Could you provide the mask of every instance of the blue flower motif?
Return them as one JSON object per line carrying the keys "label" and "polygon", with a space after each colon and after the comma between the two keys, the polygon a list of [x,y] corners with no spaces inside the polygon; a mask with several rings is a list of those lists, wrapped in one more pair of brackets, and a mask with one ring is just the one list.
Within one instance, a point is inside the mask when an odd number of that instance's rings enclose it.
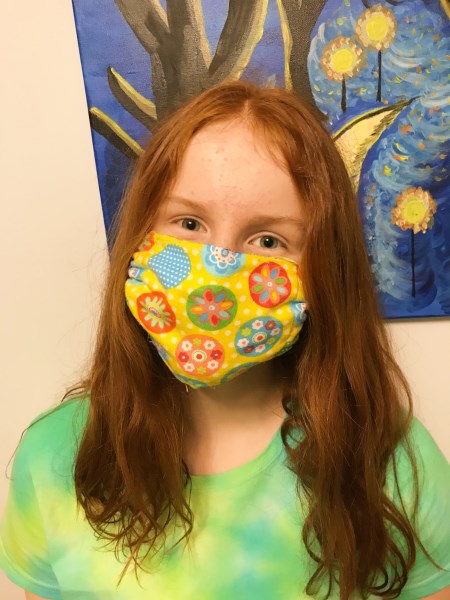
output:
{"label": "blue flower motif", "polygon": [[245,262],[245,256],[238,252],[212,245],[205,245],[201,253],[202,260],[205,267],[208,272],[216,276],[225,277],[237,272],[242,267]]}

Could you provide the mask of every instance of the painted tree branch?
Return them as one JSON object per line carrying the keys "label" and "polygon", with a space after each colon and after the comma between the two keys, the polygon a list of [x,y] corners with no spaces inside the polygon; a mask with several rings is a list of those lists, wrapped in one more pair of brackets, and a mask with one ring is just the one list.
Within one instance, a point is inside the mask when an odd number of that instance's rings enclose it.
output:
{"label": "painted tree branch", "polygon": [[204,77],[211,61],[211,56],[209,44],[205,29],[201,0],[167,0],[167,13],[169,28],[172,38],[173,43],[178,50],[177,55],[182,57],[182,62],[188,71],[200,71]]}
{"label": "painted tree branch", "polygon": [[167,89],[167,102],[162,108],[163,112],[170,112],[186,101],[194,94],[199,92],[203,89],[208,67],[210,62],[210,50],[204,26],[202,7],[200,0],[167,0],[167,15],[170,34],[165,44],[158,49],[159,60],[162,68]]}
{"label": "painted tree branch", "polygon": [[[262,36],[268,0],[229,0],[228,14],[212,62],[204,25],[201,0],[166,0],[167,14],[158,0],[115,0],[117,6],[138,39],[149,55],[151,63],[154,105],[140,94],[123,78],[110,69],[108,75],[111,89],[123,107],[151,130],[156,121],[171,112],[194,95],[226,79],[238,79],[250,60],[254,49]],[[123,148],[130,156],[129,140],[125,140],[123,130],[116,132],[114,120],[96,117],[92,119],[93,127],[118,147]]]}
{"label": "painted tree branch", "polygon": [[293,85],[290,70],[290,62],[292,50],[292,37],[287,17],[283,5],[282,0],[276,0],[280,19],[280,27],[282,35],[284,51],[284,70],[285,88],[290,91],[292,91]]}
{"label": "painted tree branch", "polygon": [[150,55],[152,64],[152,83],[158,118],[172,111],[195,94],[225,79],[238,79],[249,61],[255,46],[262,37],[264,22],[267,10],[268,0],[229,0],[229,12],[212,61],[204,25],[201,0],[167,0],[167,15],[157,0],[115,0],[119,9],[140,42]]}
{"label": "painted tree branch", "polygon": [[210,51],[204,27],[202,9],[200,0],[167,0],[167,15],[157,0],[115,0],[117,6],[140,42],[150,55],[152,66],[152,83],[158,116],[163,116],[174,109],[191,95],[202,89],[210,61]]}
{"label": "painted tree branch", "polygon": [[155,104],[143,96],[114,69],[110,66],[107,71],[109,85],[111,90],[116,98],[126,110],[143,124],[147,129],[152,130],[156,122],[156,109]]}
{"label": "painted tree branch", "polygon": [[159,54],[155,52],[150,57],[152,69],[152,86],[154,101],[157,108],[157,114],[158,118],[163,117],[167,110],[167,106],[169,105],[169,94],[163,66]]}
{"label": "painted tree branch", "polygon": [[96,107],[92,107],[89,111],[90,122],[93,129],[99,133],[121,152],[126,156],[132,160],[136,160],[143,151],[142,147],[134,140],[112,119],[105,113]]}
{"label": "painted tree branch", "polygon": [[164,44],[169,32],[167,16],[160,4],[159,0],[115,0],[116,5],[141,44],[149,54],[157,51],[160,45]]}
{"label": "painted tree branch", "polygon": [[292,89],[303,99],[313,105],[315,105],[309,82],[309,76],[307,66],[307,59],[310,47],[311,35],[312,31],[325,4],[326,0],[280,0],[284,12],[283,16],[280,10],[280,16],[282,24],[284,16],[289,28],[290,38],[290,44],[285,43],[285,47],[286,59],[289,65],[289,72],[292,84]]}
{"label": "painted tree branch", "polygon": [[219,39],[214,57],[209,68],[209,75],[208,86],[212,86],[226,79],[239,79],[250,59],[256,45],[262,37],[264,24],[267,10],[268,0],[229,0],[229,9],[226,21]]}

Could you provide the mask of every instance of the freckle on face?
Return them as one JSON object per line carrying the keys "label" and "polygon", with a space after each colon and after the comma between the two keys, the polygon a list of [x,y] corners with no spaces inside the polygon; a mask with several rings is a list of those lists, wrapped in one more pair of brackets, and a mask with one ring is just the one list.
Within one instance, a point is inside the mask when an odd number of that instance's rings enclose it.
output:
{"label": "freckle on face", "polygon": [[[298,202],[298,194],[288,173],[275,162],[260,139],[255,139],[254,133],[241,123],[210,125],[199,132],[190,143],[185,155],[175,186],[175,192],[190,182],[200,198],[204,192],[210,200],[211,187],[215,193],[221,193],[216,184],[219,178],[228,188],[239,189],[251,200],[257,194],[257,204],[267,197],[281,199],[287,195],[294,196],[294,201]],[[208,171],[204,172],[201,168],[208,164]]]}
{"label": "freckle on face", "polygon": [[267,149],[265,141],[243,123],[235,122],[210,125],[199,131],[190,142],[184,156],[172,190],[173,196],[190,199],[208,210],[208,220],[218,224],[219,229],[244,228],[250,216],[267,215],[286,215],[300,221],[302,211],[298,192],[288,171],[275,160]]}

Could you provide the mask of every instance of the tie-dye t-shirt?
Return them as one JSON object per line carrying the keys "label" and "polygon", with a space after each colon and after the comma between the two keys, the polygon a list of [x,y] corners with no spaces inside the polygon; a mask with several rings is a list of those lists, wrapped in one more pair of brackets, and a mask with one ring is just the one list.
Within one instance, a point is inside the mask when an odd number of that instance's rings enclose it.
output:
{"label": "tie-dye t-shirt", "polygon": [[[95,537],[81,510],[77,509],[72,478],[73,460],[87,414],[87,400],[73,399],[35,423],[25,434],[15,457],[9,497],[1,525],[0,564],[11,580],[21,587],[45,598],[71,600],[108,600],[112,597],[125,600],[155,599],[162,600],[298,600],[307,597],[303,589],[314,569],[301,542],[301,531],[304,515],[296,494],[295,475],[286,467],[286,456],[279,431],[262,453],[252,460],[225,473],[193,477],[191,503],[195,517],[194,529],[187,545],[181,544],[152,563],[152,573],[139,571],[139,581],[131,567],[117,588],[123,563]],[[450,585],[450,467],[424,427],[415,419],[412,429],[412,439],[416,448],[423,491],[419,514],[420,535],[429,552],[448,571],[440,571],[430,563],[420,551],[400,599],[419,599]],[[410,472],[404,451],[399,447],[399,474],[405,498],[411,488]],[[332,598],[339,597],[336,589]]]}

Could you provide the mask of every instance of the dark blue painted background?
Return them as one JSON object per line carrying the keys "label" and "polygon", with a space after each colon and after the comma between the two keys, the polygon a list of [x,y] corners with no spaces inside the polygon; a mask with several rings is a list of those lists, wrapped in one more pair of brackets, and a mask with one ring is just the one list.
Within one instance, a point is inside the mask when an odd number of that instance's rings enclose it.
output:
{"label": "dark blue painted background", "polygon": [[[380,2],[394,12],[398,27],[394,42],[383,54],[383,100],[393,103],[401,99],[417,97],[399,116],[370,150],[364,163],[359,192],[359,200],[368,249],[384,314],[389,317],[435,316],[450,315],[450,195],[449,191],[450,155],[450,22],[437,0],[397,0],[397,5]],[[123,109],[109,89],[106,70],[111,65],[141,93],[152,99],[150,60],[112,0],[74,0],[74,11],[87,97],[88,107],[98,107],[123,127],[131,136],[142,144],[148,135],[147,130]],[[308,64],[311,85],[317,106],[329,116],[331,130],[337,130],[348,118],[380,105],[376,101],[376,52],[367,52],[367,65],[358,75],[347,82],[347,112],[343,115],[340,106],[341,83],[327,79],[319,62],[324,45],[339,35],[350,36],[354,34],[355,21],[365,8],[361,0],[328,0],[313,32]],[[391,211],[397,195],[405,188],[419,185],[430,192],[438,205],[433,226],[424,234],[415,235],[416,298],[411,297],[411,236],[391,223]],[[263,38],[257,46],[243,77],[261,83],[274,76],[277,85],[284,85],[284,58],[278,11],[275,0],[270,0]],[[121,196],[129,161],[100,135],[93,130],[93,141],[105,223],[107,230]],[[226,0],[211,0],[203,3],[206,32],[213,52],[225,20],[228,4]],[[401,142],[409,159],[399,164],[393,157],[395,144]],[[415,134],[407,139],[399,133],[404,124],[411,124]],[[417,152],[417,139],[426,139],[426,149]],[[395,176],[384,177],[383,170],[387,164]],[[367,197],[374,184],[376,190],[368,204]],[[422,74],[417,74],[417,64]],[[437,154],[446,158],[436,159]]]}

